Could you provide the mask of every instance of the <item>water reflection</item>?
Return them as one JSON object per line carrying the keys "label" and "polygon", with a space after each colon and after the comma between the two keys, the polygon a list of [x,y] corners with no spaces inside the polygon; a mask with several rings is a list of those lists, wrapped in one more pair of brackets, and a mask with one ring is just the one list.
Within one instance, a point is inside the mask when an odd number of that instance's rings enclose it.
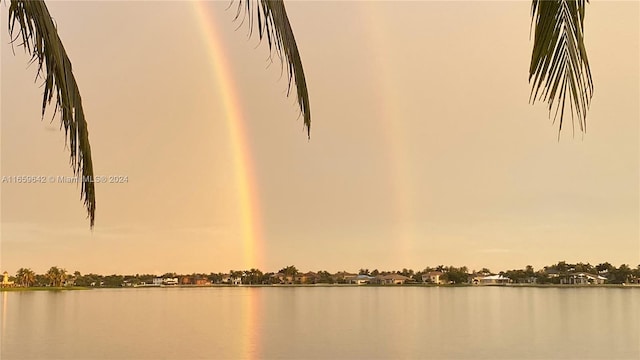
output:
{"label": "water reflection", "polygon": [[640,312],[635,311],[640,300],[640,289],[619,289],[459,288],[379,287],[278,287],[271,288],[223,287],[219,288],[111,289],[57,293],[49,292],[2,293],[2,346],[0,356],[3,360],[18,359],[273,359],[294,358],[317,359],[386,359],[571,358],[634,359],[640,358],[637,340],[640,333]]}
{"label": "water reflection", "polygon": [[242,317],[243,328],[241,336],[243,340],[240,351],[240,358],[245,359],[260,359],[261,349],[260,343],[261,339],[261,334],[263,329],[262,322],[262,303],[261,294],[264,292],[257,288],[243,288],[246,296],[242,296],[240,313]]}
{"label": "water reflection", "polygon": [[2,332],[1,330],[2,335],[2,339],[4,342],[4,334],[6,333],[7,303],[8,298],[8,294],[5,290],[2,293]]}

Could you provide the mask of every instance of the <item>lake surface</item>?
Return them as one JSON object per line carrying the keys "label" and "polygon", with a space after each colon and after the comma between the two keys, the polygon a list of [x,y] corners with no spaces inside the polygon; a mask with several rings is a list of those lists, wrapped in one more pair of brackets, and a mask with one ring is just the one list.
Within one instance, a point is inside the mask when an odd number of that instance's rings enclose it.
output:
{"label": "lake surface", "polygon": [[640,288],[620,288],[400,287],[247,287],[102,289],[83,291],[36,291],[0,293],[1,359],[372,359],[640,359]]}

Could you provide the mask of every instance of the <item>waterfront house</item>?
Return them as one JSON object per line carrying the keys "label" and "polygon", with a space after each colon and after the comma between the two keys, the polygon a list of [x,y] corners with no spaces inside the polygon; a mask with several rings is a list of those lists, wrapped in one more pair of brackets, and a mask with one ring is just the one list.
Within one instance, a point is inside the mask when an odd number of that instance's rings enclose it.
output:
{"label": "waterfront house", "polygon": [[209,285],[212,283],[206,278],[196,278],[194,284],[200,286]]}
{"label": "waterfront house", "polygon": [[531,276],[527,277],[515,279],[517,280],[514,282],[521,284],[536,284],[537,282],[537,278],[534,276]]}
{"label": "waterfront house", "polygon": [[271,283],[276,284],[284,284],[285,282],[285,277],[284,273],[279,272],[272,275],[271,276]]}
{"label": "waterfront house", "polygon": [[177,277],[173,277],[175,278],[164,278],[163,280],[163,284],[166,285],[178,285],[179,283],[179,281]]}
{"label": "waterfront house", "polygon": [[333,278],[336,283],[347,283],[349,278],[351,278],[356,276],[359,274],[349,273],[345,271],[340,271],[342,272],[338,272],[333,275]]}
{"label": "waterfront house", "polygon": [[362,274],[356,276],[347,278],[347,283],[359,285],[370,284],[374,282],[376,278],[368,275]]}
{"label": "waterfront house", "polygon": [[310,271],[308,272],[303,274],[299,274],[295,276],[295,283],[300,284],[315,284],[317,280],[318,276],[315,272]]}
{"label": "waterfront house", "polygon": [[1,284],[0,285],[2,287],[11,287],[15,285],[13,281],[9,281],[9,275],[7,271],[4,271],[3,274],[3,279]]}
{"label": "waterfront house", "polygon": [[406,283],[411,278],[398,274],[394,273],[394,274],[383,275],[379,275],[376,277],[376,281],[378,284],[385,285],[400,285]]}
{"label": "waterfront house", "polygon": [[433,271],[426,273],[422,274],[421,278],[423,283],[442,284],[441,275],[442,277],[443,273],[439,271]]}
{"label": "waterfront house", "polygon": [[211,283],[208,279],[198,275],[193,275],[195,276],[185,276],[181,277],[179,281],[180,285],[196,285],[201,286],[206,285],[210,285]]}
{"label": "waterfront house", "polygon": [[556,278],[560,277],[561,274],[560,271],[553,269],[546,269],[545,267],[545,272],[549,278]]}
{"label": "waterfront house", "polygon": [[242,284],[242,280],[241,277],[233,276],[232,276],[229,274],[223,274],[221,280],[222,284],[240,285]]}
{"label": "waterfront house", "polygon": [[[272,283],[285,284],[294,284],[296,280],[296,277],[292,275],[287,275],[283,273],[280,272],[273,275],[272,276]],[[302,277],[298,277],[298,280],[302,280]]]}
{"label": "waterfront house", "polygon": [[606,278],[600,275],[597,275],[581,272],[569,274],[561,279],[560,284],[580,285],[604,284],[606,280]]}
{"label": "waterfront house", "polygon": [[483,276],[477,275],[472,278],[471,283],[475,285],[489,285],[506,284],[511,282],[511,279],[502,275],[495,275]]}

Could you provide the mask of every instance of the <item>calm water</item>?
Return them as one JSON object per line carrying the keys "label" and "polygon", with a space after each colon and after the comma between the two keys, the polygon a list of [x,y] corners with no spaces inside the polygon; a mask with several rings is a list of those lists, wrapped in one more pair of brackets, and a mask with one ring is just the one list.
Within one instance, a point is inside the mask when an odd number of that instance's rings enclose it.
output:
{"label": "calm water", "polygon": [[1,292],[1,359],[371,359],[640,359],[640,289],[592,288],[514,288],[492,287],[454,288],[383,287],[305,287],[251,288],[236,287],[232,288],[198,288],[110,289],[57,292]]}

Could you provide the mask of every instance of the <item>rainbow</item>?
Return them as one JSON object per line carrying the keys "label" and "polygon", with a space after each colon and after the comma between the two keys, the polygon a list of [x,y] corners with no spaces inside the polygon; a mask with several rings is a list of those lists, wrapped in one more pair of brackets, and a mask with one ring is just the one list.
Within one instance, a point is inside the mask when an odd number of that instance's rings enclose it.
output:
{"label": "rainbow", "polygon": [[[250,145],[247,138],[241,102],[238,96],[232,74],[233,67],[228,58],[223,55],[229,52],[224,46],[224,42],[217,29],[209,2],[203,1],[192,2],[199,30],[202,35],[211,69],[212,83],[217,85],[221,94],[221,104],[223,108],[230,141],[234,167],[234,172],[237,189],[241,235],[245,269],[258,268],[263,265],[261,256],[263,256],[261,237],[260,210],[259,198],[253,168]],[[231,22],[225,25],[232,26]]]}
{"label": "rainbow", "polygon": [[[228,59],[224,54],[228,53],[216,27],[210,4],[204,1],[192,2],[197,24],[206,46],[207,56],[211,63],[211,69],[212,83],[216,84],[219,89],[231,146],[237,190],[241,228],[241,234],[245,269],[254,268],[260,268],[263,264],[261,256],[264,255],[261,239],[260,208],[249,143],[247,138],[241,103],[232,76],[233,68]],[[236,289],[248,292],[239,303],[240,313],[243,317],[237,358],[246,359],[255,359],[260,358],[261,348],[261,338],[260,334],[262,321],[260,317],[261,309],[260,289]]]}
{"label": "rainbow", "polygon": [[389,36],[388,24],[383,20],[385,15],[380,6],[385,3],[364,1],[359,3],[361,15],[360,19],[368,30],[368,36],[366,40],[372,50],[371,77],[377,80],[375,105],[377,114],[384,120],[380,133],[385,135],[386,148],[389,153],[389,180],[393,200],[393,212],[395,226],[393,232],[394,251],[397,258],[408,260],[412,258],[414,251],[412,247],[416,242],[414,190],[416,186],[413,180],[411,159],[405,119],[409,116],[403,107],[398,104],[398,99],[402,99],[403,86],[397,82],[392,70],[394,66],[393,62],[398,56],[385,45],[395,43]]}

